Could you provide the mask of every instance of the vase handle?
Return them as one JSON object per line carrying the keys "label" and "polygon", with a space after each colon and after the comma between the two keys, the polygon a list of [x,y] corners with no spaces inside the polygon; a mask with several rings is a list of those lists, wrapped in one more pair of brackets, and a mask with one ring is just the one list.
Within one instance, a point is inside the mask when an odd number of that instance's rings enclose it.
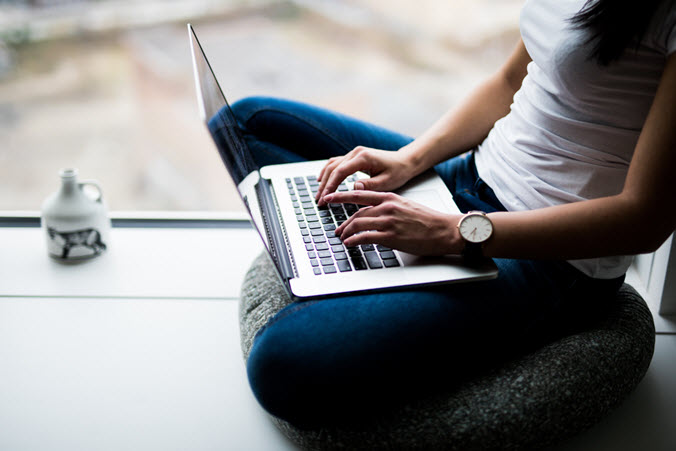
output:
{"label": "vase handle", "polygon": [[84,180],[78,184],[81,190],[85,185],[93,186],[96,190],[98,195],[97,196],[93,201],[101,203],[103,194],[100,186],[97,181],[91,180]]}

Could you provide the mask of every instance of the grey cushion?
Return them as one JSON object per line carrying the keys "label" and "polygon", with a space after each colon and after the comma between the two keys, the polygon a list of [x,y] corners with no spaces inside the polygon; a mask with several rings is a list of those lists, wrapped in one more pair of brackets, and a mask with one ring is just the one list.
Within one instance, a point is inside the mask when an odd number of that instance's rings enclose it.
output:
{"label": "grey cushion", "polygon": [[[655,330],[651,314],[642,298],[626,283],[621,289],[614,307],[608,316],[588,330],[563,338],[532,353],[493,370],[457,388],[403,406],[381,417],[355,425],[317,430],[301,430],[277,418],[272,418],[280,430],[303,449],[390,450],[437,450],[538,449],[559,442],[590,427],[619,404],[635,387],[647,371],[654,350]],[[263,254],[254,262],[243,283],[240,304],[240,329],[243,354],[247,358],[256,332],[278,311],[291,302],[276,276],[267,256]]]}

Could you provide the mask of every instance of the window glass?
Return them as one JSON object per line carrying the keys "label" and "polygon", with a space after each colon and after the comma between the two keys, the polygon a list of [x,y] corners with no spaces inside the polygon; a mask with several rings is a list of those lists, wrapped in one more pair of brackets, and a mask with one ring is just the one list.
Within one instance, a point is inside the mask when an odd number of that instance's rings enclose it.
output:
{"label": "window glass", "polygon": [[522,0],[298,0],[294,1],[252,0],[132,1],[114,0],[0,0],[0,210],[39,210],[43,199],[57,188],[60,168],[77,167],[82,178],[99,180],[111,210],[244,211],[197,112],[186,23],[193,22],[228,99],[232,102],[247,95],[274,95],[316,103],[414,136],[422,131],[500,64],[518,40],[518,12]]}

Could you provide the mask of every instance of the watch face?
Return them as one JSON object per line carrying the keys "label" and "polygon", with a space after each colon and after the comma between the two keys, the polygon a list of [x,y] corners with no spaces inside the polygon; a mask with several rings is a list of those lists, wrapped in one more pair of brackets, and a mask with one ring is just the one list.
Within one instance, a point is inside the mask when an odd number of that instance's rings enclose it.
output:
{"label": "watch face", "polygon": [[481,243],[486,241],[491,236],[493,229],[493,225],[489,218],[481,214],[470,214],[463,218],[459,225],[459,231],[462,237],[466,240],[473,243]]}

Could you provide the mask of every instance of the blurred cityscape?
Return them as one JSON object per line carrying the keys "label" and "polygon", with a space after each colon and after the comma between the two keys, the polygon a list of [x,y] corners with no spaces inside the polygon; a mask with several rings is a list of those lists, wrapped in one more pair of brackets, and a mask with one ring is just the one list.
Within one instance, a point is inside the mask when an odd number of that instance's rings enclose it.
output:
{"label": "blurred cityscape", "polygon": [[306,101],[343,112],[415,136],[464,96],[475,84],[498,67],[518,40],[518,15],[522,0],[255,0],[0,0],[0,211],[36,211],[46,196],[58,188],[58,171],[65,167],[77,167],[82,178],[99,180],[111,210],[182,211],[241,211],[240,204],[198,116],[185,23],[193,23],[229,101],[250,95],[272,95]]}

